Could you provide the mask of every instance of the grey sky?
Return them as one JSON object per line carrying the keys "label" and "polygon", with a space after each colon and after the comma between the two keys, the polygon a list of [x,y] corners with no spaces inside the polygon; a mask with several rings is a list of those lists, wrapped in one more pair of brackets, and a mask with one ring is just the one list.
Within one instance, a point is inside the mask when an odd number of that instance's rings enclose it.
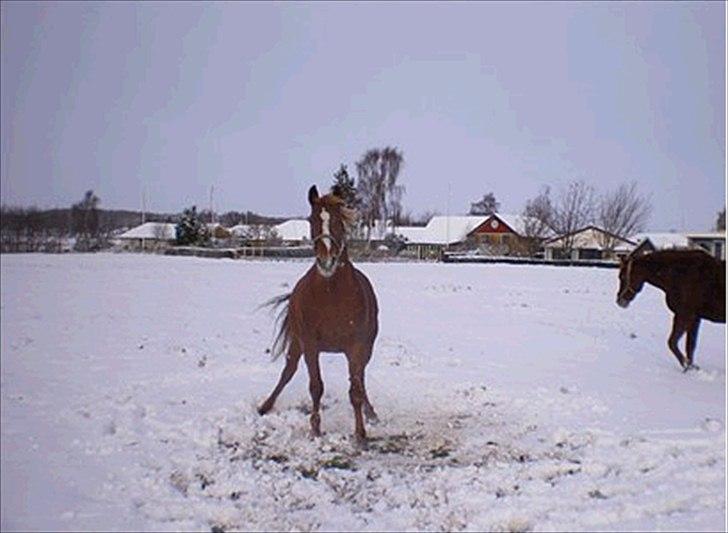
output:
{"label": "grey sky", "polygon": [[504,212],[518,212],[543,184],[557,188],[570,179],[583,178],[601,191],[633,179],[655,204],[649,229],[710,229],[725,199],[725,16],[723,3],[422,3],[225,3],[20,3],[2,2],[2,179],[2,200],[6,203],[67,206],[93,187],[105,207],[139,208],[142,185],[147,187],[151,210],[174,212],[194,203],[206,207],[210,184],[214,184],[216,210],[247,209],[278,216],[305,213],[306,190],[313,182],[324,188],[341,161],[351,166],[367,148],[395,145],[404,151],[405,208],[415,213],[447,209],[448,187],[451,183],[450,212],[462,213],[485,192],[494,190]]}

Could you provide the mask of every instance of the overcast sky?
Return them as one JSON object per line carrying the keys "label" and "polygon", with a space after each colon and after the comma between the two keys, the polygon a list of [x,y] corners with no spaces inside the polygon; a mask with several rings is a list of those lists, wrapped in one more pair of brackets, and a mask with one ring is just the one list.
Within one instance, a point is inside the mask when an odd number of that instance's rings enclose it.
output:
{"label": "overcast sky", "polygon": [[448,211],[462,214],[487,191],[494,191],[503,212],[519,212],[544,184],[556,189],[571,179],[584,179],[601,192],[633,179],[654,204],[649,230],[709,230],[725,198],[725,22],[724,2],[492,3],[171,3],[39,3],[2,1],[1,94],[2,147],[1,190],[3,203],[66,207],[93,188],[106,208],[139,208],[142,188],[146,188],[151,211],[176,212],[192,204],[207,206],[210,185],[214,184],[216,210],[251,210],[272,215],[306,214],[306,191],[313,182],[323,189],[340,163],[353,165],[367,148],[394,145],[404,152],[405,209],[417,214],[427,210]]}

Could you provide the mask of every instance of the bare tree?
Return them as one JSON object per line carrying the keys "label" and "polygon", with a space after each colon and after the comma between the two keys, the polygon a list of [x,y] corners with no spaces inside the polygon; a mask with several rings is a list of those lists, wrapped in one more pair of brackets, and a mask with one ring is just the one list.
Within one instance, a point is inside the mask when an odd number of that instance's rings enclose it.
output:
{"label": "bare tree", "polygon": [[602,229],[610,233],[602,235],[601,244],[608,250],[613,250],[619,237],[627,238],[643,229],[651,213],[651,206],[649,200],[638,193],[636,183],[632,182],[628,184],[621,184],[617,189],[602,196],[599,202],[597,221]]}
{"label": "bare tree", "polygon": [[98,207],[100,200],[93,192],[93,190],[88,190],[81,201],[73,205],[71,211],[72,228],[77,237],[76,248],[81,251],[87,251],[95,247],[99,244],[95,242],[99,235],[99,212]]}
{"label": "bare tree", "polygon": [[550,196],[550,188],[547,186],[541,190],[537,196],[527,201],[522,214],[524,226],[523,229],[523,236],[525,240],[527,254],[533,256],[539,249],[542,241],[553,233],[554,207],[552,204]]}
{"label": "bare tree", "polygon": [[484,195],[482,199],[476,202],[472,203],[469,214],[472,215],[491,215],[499,211],[500,205],[493,192],[489,192]]}
{"label": "bare tree", "polygon": [[594,189],[583,181],[578,180],[571,182],[561,191],[553,209],[552,227],[558,234],[563,236],[563,249],[569,255],[574,247],[575,232],[594,221],[595,208]]}
{"label": "bare tree", "polygon": [[366,152],[360,161],[356,163],[358,176],[357,189],[359,193],[361,202],[361,219],[367,227],[367,239],[371,240],[371,229],[379,220],[383,232],[386,227],[386,222],[394,214],[401,210],[401,200],[405,188],[397,183],[397,179],[403,164],[403,154],[395,148],[387,147],[382,150],[372,149]]}

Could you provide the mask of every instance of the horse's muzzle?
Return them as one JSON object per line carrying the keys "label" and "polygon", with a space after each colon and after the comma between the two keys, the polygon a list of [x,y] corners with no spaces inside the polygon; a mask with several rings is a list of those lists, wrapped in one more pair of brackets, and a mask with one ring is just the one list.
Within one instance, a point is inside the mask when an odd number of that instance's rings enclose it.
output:
{"label": "horse's muzzle", "polygon": [[616,302],[619,307],[623,308],[627,308],[631,301],[622,296],[618,297]]}
{"label": "horse's muzzle", "polygon": [[338,265],[338,257],[330,256],[324,259],[316,257],[316,266],[318,271],[323,277],[327,278],[331,277],[334,273]]}

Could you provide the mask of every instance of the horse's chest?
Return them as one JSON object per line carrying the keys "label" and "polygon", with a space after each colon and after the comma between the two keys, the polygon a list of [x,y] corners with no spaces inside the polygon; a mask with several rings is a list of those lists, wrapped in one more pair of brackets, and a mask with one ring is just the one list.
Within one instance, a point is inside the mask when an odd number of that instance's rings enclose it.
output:
{"label": "horse's chest", "polygon": [[351,306],[328,306],[330,307],[321,308],[317,314],[317,320],[312,321],[315,325],[313,329],[316,338],[324,349],[335,350],[343,349],[358,338],[365,327],[365,318],[361,310]]}

